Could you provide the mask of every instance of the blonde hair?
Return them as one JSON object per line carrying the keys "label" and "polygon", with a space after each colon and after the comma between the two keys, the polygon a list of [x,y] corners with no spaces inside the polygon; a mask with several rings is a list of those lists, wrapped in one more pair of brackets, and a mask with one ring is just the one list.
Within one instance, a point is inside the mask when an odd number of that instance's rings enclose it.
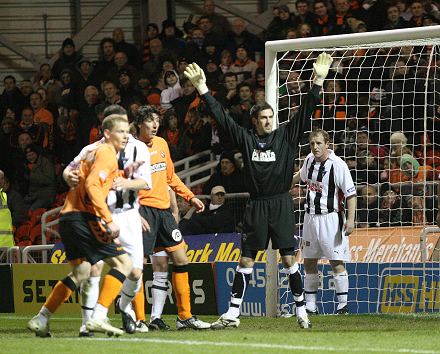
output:
{"label": "blonde hair", "polygon": [[107,129],[107,130],[112,131],[117,124],[120,123],[124,123],[128,124],[128,123],[127,119],[123,116],[121,115],[113,114],[108,116],[103,120],[102,125],[102,129],[103,131]]}
{"label": "blonde hair", "polygon": [[392,134],[390,138],[390,142],[391,144],[400,143],[404,146],[406,146],[407,142],[407,138],[404,134],[403,132],[396,132]]}

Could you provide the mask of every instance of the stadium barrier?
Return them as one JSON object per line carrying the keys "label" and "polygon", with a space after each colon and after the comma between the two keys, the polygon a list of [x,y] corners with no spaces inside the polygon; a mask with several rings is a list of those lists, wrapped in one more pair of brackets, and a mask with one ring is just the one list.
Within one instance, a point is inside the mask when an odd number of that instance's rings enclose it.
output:
{"label": "stadium barrier", "polygon": [[[0,266],[0,282],[2,289],[0,293],[0,312],[14,312],[18,314],[33,314],[39,311],[46,300],[48,295],[59,279],[64,278],[71,268],[68,264],[6,264]],[[209,315],[217,314],[213,268],[211,263],[203,264],[189,264],[189,273],[192,309],[195,314]],[[79,293],[78,289],[60,308],[58,313],[80,315]],[[146,303],[146,313],[151,313],[151,300],[152,270],[151,265],[144,265],[144,279]],[[172,290],[170,270],[169,274],[168,295],[164,311],[165,314],[176,314],[175,300]],[[110,310],[111,315],[116,312],[114,306]]]}
{"label": "stadium barrier", "polygon": [[[350,313],[356,314],[377,313],[395,313],[436,312],[440,311],[440,265],[437,261],[428,263],[347,263],[346,267],[349,275],[349,284],[348,305]],[[266,316],[266,264],[256,262],[241,308],[241,316]],[[218,313],[224,313],[227,309],[236,266],[235,262],[215,262],[216,290]],[[318,293],[318,308],[320,314],[334,314],[337,306],[331,267],[327,264],[321,264],[318,269],[321,276],[321,283]],[[289,290],[288,277],[281,271],[283,266],[279,265],[278,270],[279,277],[278,304],[278,314],[293,315],[293,299]]]}

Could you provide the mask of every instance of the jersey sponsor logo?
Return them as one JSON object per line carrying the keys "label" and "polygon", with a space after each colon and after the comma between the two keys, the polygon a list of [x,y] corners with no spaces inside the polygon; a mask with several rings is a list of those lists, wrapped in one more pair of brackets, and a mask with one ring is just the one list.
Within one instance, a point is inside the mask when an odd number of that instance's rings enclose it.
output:
{"label": "jersey sponsor logo", "polygon": [[253,153],[252,154],[252,161],[261,162],[272,162],[276,161],[276,157],[275,153],[271,150],[264,151],[256,150],[254,149]]}
{"label": "jersey sponsor logo", "polygon": [[161,162],[151,165],[151,173],[152,173],[158,172],[166,170],[166,163],[164,162]]}
{"label": "jersey sponsor logo", "polygon": [[322,183],[318,182],[314,182],[308,181],[307,183],[309,190],[314,192],[317,193],[322,193],[323,188],[322,187]]}
{"label": "jersey sponsor logo", "polygon": [[355,186],[353,186],[347,190],[347,194],[349,194],[355,191],[356,187],[355,189]]}
{"label": "jersey sponsor logo", "polygon": [[181,232],[177,229],[175,229],[173,230],[171,235],[173,239],[177,242],[181,241],[182,240],[182,236]]}

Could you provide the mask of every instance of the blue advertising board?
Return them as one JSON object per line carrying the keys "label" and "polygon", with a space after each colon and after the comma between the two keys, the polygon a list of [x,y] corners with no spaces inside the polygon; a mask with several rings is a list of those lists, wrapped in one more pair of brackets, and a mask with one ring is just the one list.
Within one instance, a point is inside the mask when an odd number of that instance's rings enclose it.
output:
{"label": "blue advertising board", "polygon": [[[440,263],[434,263],[368,263],[347,263],[347,269],[349,276],[349,309],[351,313],[409,313],[425,311],[430,312],[438,312],[440,308]],[[265,264],[257,263],[244,299],[240,314],[246,316],[265,316]],[[227,310],[229,304],[230,292],[237,263],[233,262],[217,262],[215,266],[217,304],[219,315]],[[318,307],[321,314],[332,314],[336,312],[337,301],[335,293],[331,267],[327,265],[320,265],[319,270],[321,277],[321,285],[317,295]],[[282,266],[279,266],[279,314],[290,314],[294,312],[293,299],[289,289],[288,278],[282,271]]]}

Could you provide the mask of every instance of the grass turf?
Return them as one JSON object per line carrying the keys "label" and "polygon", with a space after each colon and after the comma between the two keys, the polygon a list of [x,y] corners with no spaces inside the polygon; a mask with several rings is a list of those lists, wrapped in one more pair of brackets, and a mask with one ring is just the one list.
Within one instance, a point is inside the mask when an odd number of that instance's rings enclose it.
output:
{"label": "grass turf", "polygon": [[[29,317],[10,314],[0,314],[0,353],[168,353],[243,353],[249,351],[253,353],[284,353],[288,352],[333,353],[440,353],[440,316],[428,314],[319,316],[312,317],[313,329],[302,330],[297,326],[295,318],[242,318],[240,327],[236,329],[196,331],[187,330],[183,331],[153,332],[111,338],[97,333],[93,339],[78,338],[80,317],[57,315],[51,321],[52,338],[38,338],[25,328]],[[164,316],[165,321],[174,328],[175,316]],[[218,317],[203,316],[201,319],[212,322]],[[121,324],[118,316],[111,320],[114,325]]]}

